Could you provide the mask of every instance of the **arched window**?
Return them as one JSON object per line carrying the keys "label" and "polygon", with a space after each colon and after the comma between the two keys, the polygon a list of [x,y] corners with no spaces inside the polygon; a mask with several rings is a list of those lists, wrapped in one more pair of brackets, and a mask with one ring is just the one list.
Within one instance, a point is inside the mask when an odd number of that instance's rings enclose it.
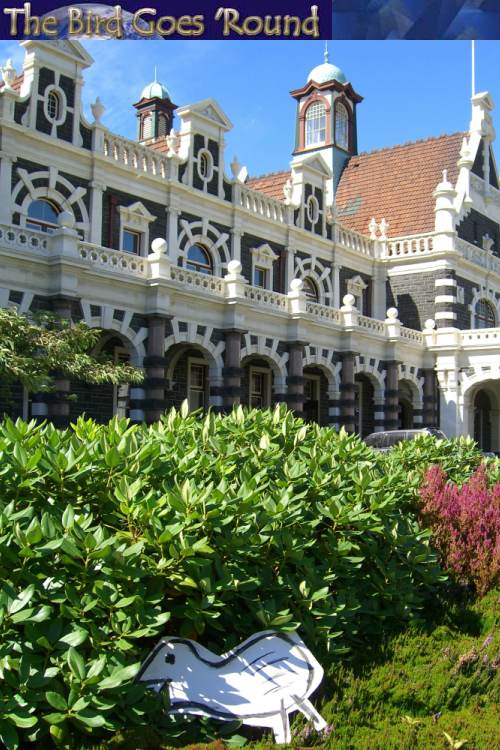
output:
{"label": "arched window", "polygon": [[167,129],[167,119],[165,115],[160,113],[158,121],[158,136],[165,136],[168,134]]}
{"label": "arched window", "polygon": [[32,202],[28,209],[26,224],[27,228],[43,231],[47,233],[52,233],[58,229],[58,216],[61,210],[53,203],[46,199],[39,199]]}
{"label": "arched window", "polygon": [[326,137],[326,108],[324,104],[320,102],[315,102],[307,108],[305,119],[305,147],[325,143]]}
{"label": "arched window", "polygon": [[147,113],[142,120],[142,139],[144,140],[153,137],[153,118],[152,113]]}
{"label": "arched window", "polygon": [[474,328],[494,328],[496,325],[496,313],[492,304],[487,299],[480,299],[476,304],[474,316]]}
{"label": "arched window", "polygon": [[335,106],[335,141],[336,145],[343,149],[348,150],[349,148],[349,114],[346,106],[342,102],[337,102]]}
{"label": "arched window", "polygon": [[48,93],[47,100],[47,113],[49,117],[52,121],[57,121],[60,119],[61,109],[61,102],[59,96],[56,92],[52,90]]}
{"label": "arched window", "polygon": [[307,300],[316,303],[319,301],[319,295],[317,286],[315,282],[309,277],[305,277],[303,280],[303,290],[306,296]]}
{"label": "arched window", "polygon": [[194,244],[189,249],[186,258],[186,268],[190,270],[210,275],[213,274],[213,266],[211,257],[208,251],[200,245]]}

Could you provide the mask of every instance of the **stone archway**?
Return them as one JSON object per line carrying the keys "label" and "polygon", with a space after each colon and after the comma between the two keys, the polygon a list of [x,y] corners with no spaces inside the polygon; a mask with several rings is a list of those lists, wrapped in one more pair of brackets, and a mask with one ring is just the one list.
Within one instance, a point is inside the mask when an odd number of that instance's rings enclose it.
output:
{"label": "stone archway", "polygon": [[500,451],[500,380],[485,380],[476,383],[466,391],[464,401],[465,432],[472,436],[482,450],[489,451]]}

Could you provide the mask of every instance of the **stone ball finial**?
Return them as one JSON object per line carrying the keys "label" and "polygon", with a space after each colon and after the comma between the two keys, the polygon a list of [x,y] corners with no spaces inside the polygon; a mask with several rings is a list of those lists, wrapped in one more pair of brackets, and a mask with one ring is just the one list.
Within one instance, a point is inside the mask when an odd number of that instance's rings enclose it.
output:
{"label": "stone ball finial", "polygon": [[57,220],[59,228],[68,229],[73,229],[75,226],[75,219],[72,213],[66,211],[62,211],[59,215]]}
{"label": "stone ball finial", "polygon": [[343,298],[343,305],[347,307],[354,307],[355,305],[356,300],[354,295],[350,293],[347,293]]}
{"label": "stone ball finial", "polygon": [[227,267],[228,271],[229,274],[237,276],[241,274],[242,269],[242,265],[240,261],[235,259],[229,262]]}
{"label": "stone ball finial", "polygon": [[425,330],[430,331],[434,330],[436,326],[436,322],[432,319],[427,319],[424,324],[424,328]]}
{"label": "stone ball finial", "polygon": [[167,241],[163,238],[159,237],[154,239],[151,243],[151,249],[154,254],[159,255],[166,255],[168,247]]}
{"label": "stone ball finial", "polygon": [[294,278],[290,283],[290,288],[292,291],[299,292],[302,290],[303,286],[303,280],[299,278]]}
{"label": "stone ball finial", "polygon": [[387,309],[386,314],[388,320],[393,321],[397,320],[398,318],[398,309],[394,307],[390,307],[392,308]]}

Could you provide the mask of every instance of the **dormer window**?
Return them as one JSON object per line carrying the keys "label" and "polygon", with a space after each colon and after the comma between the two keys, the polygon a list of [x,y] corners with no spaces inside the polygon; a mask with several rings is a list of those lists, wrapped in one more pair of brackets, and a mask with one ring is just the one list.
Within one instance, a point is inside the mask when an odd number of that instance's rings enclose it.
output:
{"label": "dormer window", "polygon": [[349,114],[346,106],[342,102],[337,102],[335,106],[335,144],[339,147],[345,150],[349,150]]}
{"label": "dormer window", "polygon": [[326,140],[326,106],[321,102],[314,102],[307,108],[305,119],[305,147],[316,145],[324,144]]}

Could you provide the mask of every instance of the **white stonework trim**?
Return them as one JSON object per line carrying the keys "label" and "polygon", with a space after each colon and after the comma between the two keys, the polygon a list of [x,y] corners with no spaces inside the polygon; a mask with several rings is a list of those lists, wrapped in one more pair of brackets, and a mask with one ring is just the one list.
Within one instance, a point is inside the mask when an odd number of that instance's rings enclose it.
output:
{"label": "white stonework trim", "polygon": [[[338,392],[340,381],[341,362],[334,363],[331,359],[333,355],[333,350],[329,350],[329,354],[328,358],[323,356],[322,354],[311,354],[311,346],[307,345],[304,349],[303,364],[303,368],[310,367],[316,367],[322,370],[328,381],[328,389],[334,388]],[[316,348],[316,352],[320,347],[312,347]]]}
{"label": "white stonework trim", "polygon": [[[91,302],[87,300],[81,300],[81,306],[85,322],[89,327],[103,329],[104,332],[115,332],[123,339],[125,344],[130,349],[130,363],[137,367],[141,367],[146,352],[144,343],[148,335],[148,328],[142,327],[136,332],[129,327],[133,312],[131,311],[126,312],[123,321],[113,319],[114,311],[114,307],[103,305],[99,302]],[[91,304],[101,307],[101,316],[91,316],[90,310]]]}
{"label": "white stonework trim", "polygon": [[324,264],[314,256],[306,258],[300,258],[295,254],[295,266],[294,273],[296,278],[304,279],[306,277],[311,278],[314,282],[318,290],[319,298],[318,303],[329,305],[333,304],[334,291],[332,281],[332,269],[329,263]]}
{"label": "white stonework trim", "polygon": [[251,334],[247,332],[244,336],[245,345],[241,351],[240,362],[243,364],[244,359],[253,356],[259,357],[268,361],[275,374],[281,378],[285,384],[287,372],[288,353],[279,354],[277,350],[279,345],[279,339],[275,338],[272,339],[272,347],[266,346],[266,339],[271,338],[270,336],[258,335],[256,344],[251,344]]}
{"label": "white stonework trim", "polygon": [[409,385],[412,393],[412,401],[414,409],[421,409],[423,405],[423,389],[424,379],[423,377],[419,377],[413,372],[411,372],[410,367],[404,364],[400,364],[398,367],[398,381],[404,381]]}
{"label": "white stonework trim", "polygon": [[455,303],[457,300],[455,296],[453,295],[437,295],[435,298],[435,302],[436,304],[441,303]]}
{"label": "white stonework trim", "polygon": [[[187,331],[181,332],[179,328],[179,319],[174,318],[171,320],[172,334],[165,339],[165,353],[173,346],[177,344],[185,344],[196,349],[200,349],[206,356],[209,364],[209,372],[212,386],[212,376],[219,376],[220,378],[224,364],[223,359],[223,353],[225,348],[225,344],[222,340],[215,345],[211,340],[214,328],[206,325],[204,335],[198,334],[197,329],[200,324],[196,321],[189,321]],[[178,356],[174,356],[168,366],[166,377],[172,379],[174,369],[178,359],[183,353],[182,348]]]}
{"label": "white stonework trim", "polygon": [[[83,220],[75,223],[75,228],[82,231],[87,240],[90,226],[89,216],[83,198],[87,191],[81,187],[76,188],[65,178],[59,175],[56,168],[52,167],[46,170],[35,172],[29,175],[24,169],[18,169],[17,173],[20,178],[12,193],[12,199],[13,211],[20,213],[20,226],[26,227],[28,209],[32,201],[46,198],[57,204],[62,210],[74,215],[73,204],[77,203]],[[66,188],[71,193],[67,199],[57,189],[57,184]],[[21,204],[16,201],[18,197],[24,186],[28,192]],[[33,184],[34,180],[45,180],[48,185],[35,188]]]}
{"label": "white stonework trim", "polygon": [[266,272],[266,289],[271,290],[273,289],[273,264],[278,258],[278,256],[267,243],[265,243],[257,247],[251,248],[250,251],[252,258],[252,264],[251,279],[249,279],[250,284],[254,285],[255,271],[256,267],[264,269]]}
{"label": "white stonework trim", "polygon": [[374,387],[374,402],[383,403],[384,399],[385,383],[386,374],[385,370],[381,373],[378,368],[380,360],[376,358],[374,366],[367,363],[360,364],[360,359],[358,354],[355,358],[354,369],[354,374],[365,375],[371,380]]}
{"label": "white stonework trim", "polygon": [[[210,223],[209,219],[205,217],[202,221],[189,222],[185,220],[181,220],[182,230],[178,239],[178,255],[182,260],[184,266],[188,250],[192,244],[201,244],[210,254],[212,259],[214,276],[223,276],[223,271],[231,259],[229,248],[228,246],[229,234],[224,232],[220,232],[214,227]],[[221,261],[221,253],[222,252],[223,260]]]}
{"label": "white stonework trim", "polygon": [[457,281],[454,279],[449,278],[445,278],[443,279],[436,279],[434,283],[435,287],[442,286],[457,286]]}
{"label": "white stonework trim", "polygon": [[469,306],[469,310],[471,314],[471,327],[473,326],[475,311],[476,313],[476,307],[479,301],[484,299],[491,304],[495,312],[497,325],[500,318],[500,297],[498,300],[492,288],[484,289],[486,288],[479,289],[475,288],[472,300]]}
{"label": "white stonework trim", "polygon": [[434,315],[434,319],[437,320],[449,319],[450,320],[456,320],[458,315],[454,312],[436,312]]}
{"label": "white stonework trim", "polygon": [[139,256],[145,257],[149,254],[150,240],[150,234],[149,227],[150,223],[156,219],[139,200],[127,206],[119,206],[118,210],[120,218],[119,248],[123,251],[123,237],[125,229],[139,234],[140,239],[139,252]]}

